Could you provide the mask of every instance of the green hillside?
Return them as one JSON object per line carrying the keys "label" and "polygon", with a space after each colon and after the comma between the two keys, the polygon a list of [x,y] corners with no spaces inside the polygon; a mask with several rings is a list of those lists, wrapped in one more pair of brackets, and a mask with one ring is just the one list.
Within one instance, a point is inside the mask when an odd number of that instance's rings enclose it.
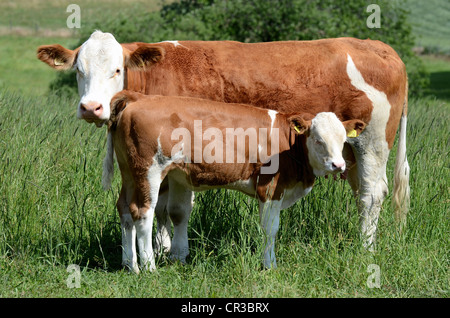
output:
{"label": "green hillside", "polygon": [[425,1],[421,0],[407,0],[405,3],[411,12],[409,20],[413,26],[413,31],[416,36],[416,44],[425,48],[425,53],[441,53],[450,54],[450,1],[446,0],[429,0]]}

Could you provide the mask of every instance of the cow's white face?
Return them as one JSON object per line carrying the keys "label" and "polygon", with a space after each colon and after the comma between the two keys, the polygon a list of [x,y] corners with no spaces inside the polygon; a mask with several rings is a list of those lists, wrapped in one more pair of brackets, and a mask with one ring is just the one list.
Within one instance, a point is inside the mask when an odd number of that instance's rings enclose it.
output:
{"label": "cow's white face", "polygon": [[77,72],[78,89],[80,97],[77,113],[77,117],[85,120],[89,122],[93,122],[99,127],[110,118],[110,102],[112,97],[124,88],[124,61],[123,48],[115,39],[111,34],[95,31],[91,36],[80,48],[77,59],[74,66]]}
{"label": "cow's white face", "polygon": [[110,118],[110,102],[113,96],[124,88],[125,74],[126,70],[143,71],[162,60],[165,52],[161,45],[140,43],[134,51],[130,51],[116,41],[113,35],[96,30],[82,46],[74,50],[67,49],[57,44],[40,46],[37,51],[37,57],[42,61],[57,70],[67,70],[73,68],[77,70],[77,78],[80,101],[78,106],[77,117],[94,123],[99,127]]}

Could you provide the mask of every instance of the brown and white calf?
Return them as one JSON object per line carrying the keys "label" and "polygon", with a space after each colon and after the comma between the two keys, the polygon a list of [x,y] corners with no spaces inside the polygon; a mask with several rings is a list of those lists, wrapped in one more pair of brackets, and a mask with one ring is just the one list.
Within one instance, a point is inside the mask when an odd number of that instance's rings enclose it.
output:
{"label": "brown and white calf", "polygon": [[[379,41],[348,38],[325,39],[313,41],[285,41],[262,43],[243,43],[231,41],[167,41],[159,43],[118,43],[112,34],[95,31],[87,41],[72,51],[59,45],[47,45],[38,47],[38,58],[56,70],[76,69],[80,99],[77,116],[100,126],[110,118],[110,101],[114,94],[124,89],[150,94],[188,96],[230,103],[245,103],[286,113],[305,112],[315,115],[320,112],[333,112],[340,120],[359,119],[367,123],[367,127],[359,137],[347,140],[345,147],[345,160],[353,163],[347,165],[347,179],[355,195],[359,197],[361,234],[367,247],[373,247],[381,205],[388,192],[386,166],[400,120],[401,124],[395,168],[393,198],[397,219],[405,223],[409,200],[409,168],[406,156],[407,97],[408,87],[405,65],[391,47]],[[166,214],[167,195],[162,193],[156,211],[158,223],[158,244],[170,251],[170,223]]]}
{"label": "brown and white calf", "polygon": [[[168,212],[177,233],[172,244],[172,254],[183,261],[188,254],[187,227],[192,201],[191,191],[199,191],[215,188],[225,188],[238,190],[259,200],[261,223],[266,235],[264,262],[265,267],[277,266],[274,251],[275,238],[278,228],[280,210],[289,207],[311,190],[316,176],[341,172],[346,168],[342,152],[348,131],[358,136],[366,124],[360,120],[340,121],[333,112],[324,112],[314,115],[298,113],[285,114],[241,104],[229,104],[201,99],[173,96],[149,96],[123,90],[114,97],[111,102],[112,116],[108,136],[108,152],[104,163],[106,174],[112,174],[114,150],[118,161],[122,177],[122,187],[117,205],[123,229],[123,264],[138,273],[136,246],[136,237],[140,255],[141,267],[151,270],[155,268],[152,244],[152,224],[161,183],[167,176],[168,182]],[[104,175],[107,180],[111,181],[111,175]]]}

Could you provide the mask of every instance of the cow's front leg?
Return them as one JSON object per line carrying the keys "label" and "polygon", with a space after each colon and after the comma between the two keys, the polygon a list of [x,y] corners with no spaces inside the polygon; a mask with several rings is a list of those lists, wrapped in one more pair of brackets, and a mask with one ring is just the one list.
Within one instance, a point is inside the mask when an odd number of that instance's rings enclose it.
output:
{"label": "cow's front leg", "polygon": [[275,253],[275,243],[276,235],[278,231],[279,227],[279,221],[281,205],[282,201],[271,201],[269,200],[265,202],[259,201],[260,217],[260,221],[265,235],[265,239],[264,258],[263,263],[265,268],[277,268]]}

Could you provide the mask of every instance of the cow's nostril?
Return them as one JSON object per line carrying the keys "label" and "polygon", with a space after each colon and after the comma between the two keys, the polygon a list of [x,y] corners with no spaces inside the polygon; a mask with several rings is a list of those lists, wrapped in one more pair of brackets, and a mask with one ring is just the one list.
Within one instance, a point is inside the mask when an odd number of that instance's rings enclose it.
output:
{"label": "cow's nostril", "polygon": [[336,162],[332,162],[332,167],[334,170],[338,170],[339,169],[343,170],[344,166],[345,168],[345,163],[343,160],[342,162],[340,161]]}
{"label": "cow's nostril", "polygon": [[84,112],[87,110],[84,104],[80,104],[80,109]]}

